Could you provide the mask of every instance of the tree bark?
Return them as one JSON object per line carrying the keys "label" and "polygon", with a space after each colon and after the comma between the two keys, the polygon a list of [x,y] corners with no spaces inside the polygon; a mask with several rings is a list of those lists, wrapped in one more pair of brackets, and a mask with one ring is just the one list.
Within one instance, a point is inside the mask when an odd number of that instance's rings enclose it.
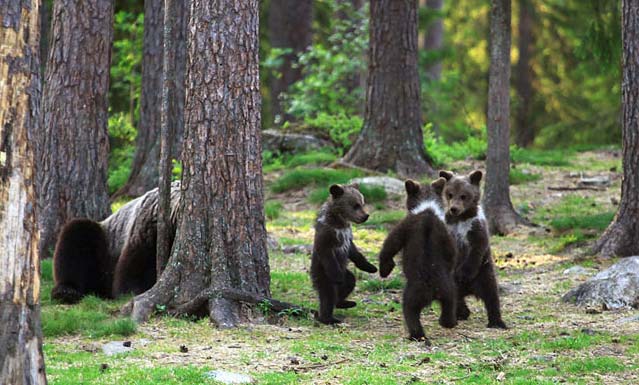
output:
{"label": "tree bark", "polygon": [[[158,186],[159,180],[158,165],[160,161],[160,145],[162,90],[163,58],[164,12],[163,0],[146,0],[144,6],[144,48],[142,64],[142,83],[140,99],[140,119],[137,126],[136,149],[129,177],[126,184],[113,195],[112,199],[122,196],[137,197]],[[175,45],[176,67],[176,97],[178,101],[171,117],[171,125],[176,127],[177,134],[173,138],[180,138],[183,131],[183,113],[185,57],[185,32],[188,1],[179,1],[176,6],[177,29],[175,27],[176,39],[179,43]],[[174,154],[179,154],[180,149],[176,143],[172,143]]]}
{"label": "tree bark", "polygon": [[516,133],[515,143],[520,147],[528,147],[533,143],[535,136],[535,131],[532,120],[533,98],[534,92],[533,85],[534,73],[531,64],[531,60],[534,41],[533,28],[533,3],[529,0],[519,0],[519,24],[518,28],[519,34],[518,46],[519,58],[516,68],[516,81],[515,86],[519,101],[515,117]]}
{"label": "tree bark", "polygon": [[622,0],[622,41],[623,45],[622,56],[622,138],[623,176],[621,190],[621,198],[618,211],[613,221],[593,247],[593,252],[605,257],[614,256],[621,257],[639,255],[639,190],[639,2],[632,0]]}
{"label": "tree bark", "polygon": [[42,338],[40,322],[38,236],[36,217],[34,139],[39,126],[41,88],[40,84],[39,35],[40,1],[7,0],[0,3],[0,39],[2,46],[0,53],[0,141],[0,322],[0,383],[16,385],[47,383],[42,350]]}
{"label": "tree bark", "polygon": [[485,193],[483,203],[491,233],[496,234],[507,234],[518,224],[527,223],[515,211],[511,202],[509,188],[510,153],[509,148],[510,144],[509,125],[510,107],[509,88],[510,74],[511,14],[511,0],[491,0],[490,27],[490,61],[487,124],[488,137],[487,150]]}
{"label": "tree bark", "polygon": [[383,172],[393,170],[402,176],[413,177],[434,174],[425,152],[423,141],[419,83],[417,63],[417,0],[379,0],[370,3],[370,32],[369,71],[367,83],[365,119],[362,131],[353,146],[343,159],[348,163]]}
{"label": "tree bark", "polygon": [[279,70],[282,75],[278,77],[272,76],[270,88],[272,113],[276,121],[289,120],[293,118],[283,112],[279,97],[281,93],[286,92],[290,85],[302,78],[301,68],[294,67],[298,54],[304,51],[312,42],[313,0],[271,0],[269,12],[269,37],[272,48],[290,49],[292,51],[283,56],[283,63]]}
{"label": "tree bark", "polygon": [[[173,249],[166,269],[154,287],[147,292],[135,298],[130,306],[132,317],[139,322],[147,319],[157,304],[165,304],[170,311],[186,304],[207,288],[219,293],[226,289],[234,289],[265,297],[270,297],[270,281],[263,207],[263,187],[261,167],[259,69],[258,58],[258,0],[222,0],[215,2],[194,0],[188,38],[188,97],[185,108],[186,128],[183,156],[183,176],[180,208],[181,216]],[[207,301],[209,318],[219,327],[232,327],[250,318],[250,312],[237,301],[223,296],[215,296]]]}
{"label": "tree bark", "polygon": [[[444,32],[443,27],[443,19],[440,16],[429,25],[424,40],[424,51],[436,51],[442,49]],[[436,81],[440,80],[442,69],[442,63],[440,59],[426,68],[426,73],[429,79]],[[443,5],[443,0],[427,0],[426,5],[430,10],[432,12],[441,12]]]}
{"label": "tree bark", "polygon": [[175,129],[172,125],[171,114],[175,112],[175,58],[174,45],[175,41],[173,33],[176,20],[176,2],[172,0],[164,0],[163,61],[163,67],[161,117],[160,155],[159,170],[159,194],[157,228],[156,263],[157,279],[159,279],[166,266],[171,250],[172,239],[171,234],[171,198],[170,200],[172,162],[171,149]]}
{"label": "tree bark", "polygon": [[52,42],[47,66],[43,97],[44,131],[38,151],[38,196],[41,237],[39,249],[41,258],[51,256],[58,232],[66,221],[74,217],[86,217],[96,220],[102,220],[111,213],[107,190],[107,181],[109,144],[107,126],[108,91],[112,36],[113,2],[109,0],[60,0],[55,3],[53,11]]}
{"label": "tree bark", "polygon": [[40,62],[42,70],[42,78],[44,75],[44,64],[46,63],[49,51],[49,42],[51,22],[51,3],[45,0],[41,2],[40,17],[40,29],[41,33],[40,38]]}

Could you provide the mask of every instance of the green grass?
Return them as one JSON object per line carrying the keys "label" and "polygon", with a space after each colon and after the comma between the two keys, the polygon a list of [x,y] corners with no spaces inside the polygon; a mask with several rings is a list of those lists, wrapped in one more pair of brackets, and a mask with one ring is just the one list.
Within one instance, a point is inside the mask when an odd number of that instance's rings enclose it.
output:
{"label": "green grass", "polygon": [[327,168],[313,168],[311,169],[296,169],[286,172],[271,184],[271,191],[278,193],[287,192],[285,191],[300,189],[310,185],[323,186],[327,189],[332,184],[346,183],[350,180],[363,174],[357,170],[339,170]]}
{"label": "green grass", "polygon": [[541,166],[569,166],[571,163],[571,158],[574,156],[575,152],[569,149],[561,150],[547,150],[531,149],[512,147],[511,150],[511,159],[513,163],[522,163]]}
{"label": "green grass", "polygon": [[282,210],[283,209],[283,205],[282,203],[278,201],[270,200],[271,201],[266,201],[265,206],[265,215],[267,219],[272,220],[279,218]]}
{"label": "green grass", "polygon": [[394,210],[390,211],[375,211],[371,213],[370,217],[366,223],[367,226],[378,226],[397,223],[403,219],[406,215],[406,211],[402,210]]}
{"label": "green grass", "polygon": [[326,150],[322,151],[314,151],[298,154],[286,154],[278,155],[265,151],[263,154],[263,172],[270,172],[304,166],[324,166],[336,161],[338,157],[336,154]]}
{"label": "green grass", "polygon": [[[383,205],[381,206],[376,205],[386,200],[388,196],[384,188],[380,186],[372,186],[364,184],[359,184],[359,190],[364,197],[367,204],[373,204],[377,207],[383,207]],[[328,188],[318,188],[310,193],[308,199],[309,203],[318,204],[325,202],[328,198],[329,194]]]}
{"label": "green grass", "polygon": [[541,179],[541,175],[536,173],[524,172],[519,169],[511,168],[509,175],[509,183],[512,185],[516,185],[528,183],[537,181]]}
{"label": "green grass", "polygon": [[561,370],[569,373],[576,374],[598,373],[600,374],[616,372],[630,369],[614,357],[602,356],[603,357],[587,358],[583,358],[563,361],[560,365]]}

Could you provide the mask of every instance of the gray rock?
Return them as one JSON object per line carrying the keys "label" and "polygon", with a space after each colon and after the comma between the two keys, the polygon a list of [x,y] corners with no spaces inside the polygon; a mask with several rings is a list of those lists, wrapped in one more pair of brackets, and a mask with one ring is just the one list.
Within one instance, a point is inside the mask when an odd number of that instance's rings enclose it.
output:
{"label": "gray rock", "polygon": [[639,303],[639,256],[626,257],[606,270],[600,272],[592,278],[565,294],[562,299],[566,302],[572,302],[579,306],[609,309],[610,310],[615,309],[636,307]]}
{"label": "gray rock", "polygon": [[390,177],[384,176],[370,176],[366,177],[356,178],[352,180],[351,179],[351,183],[357,183],[370,186],[382,187],[388,194],[399,195],[403,195],[405,191],[405,187],[404,182],[398,179]]}
{"label": "gray rock", "polygon": [[584,267],[577,265],[571,267],[566,269],[563,271],[563,275],[585,275],[590,274],[591,270],[588,269]]}
{"label": "gray rock", "polygon": [[105,355],[109,356],[129,352],[134,350],[134,348],[130,346],[124,346],[124,341],[112,341],[102,345],[102,350]]}
{"label": "gray rock", "polygon": [[601,176],[587,177],[581,177],[578,183],[578,186],[582,187],[587,186],[606,186],[610,185],[611,181],[609,176],[605,175]]}
{"label": "gray rock", "polygon": [[517,282],[512,282],[514,283],[500,283],[498,288],[499,290],[499,294],[501,295],[505,295],[516,294],[514,293],[520,294],[523,292],[521,283]]}
{"label": "gray rock", "polygon": [[291,245],[287,246],[284,246],[281,251],[285,254],[294,254],[298,253],[305,254],[309,254],[312,252],[313,246],[311,245]]}
{"label": "gray rock", "polygon": [[204,373],[204,376],[208,378],[224,384],[250,384],[254,383],[254,379],[247,375],[230,372],[218,370],[215,370]]}
{"label": "gray rock", "polygon": [[297,153],[315,150],[325,147],[333,147],[333,144],[329,141],[321,139],[309,134],[304,134],[288,133],[272,129],[262,130],[262,138],[264,150],[283,153]]}
{"label": "gray rock", "polygon": [[625,317],[617,320],[616,322],[621,324],[631,322],[639,322],[639,315],[634,315],[636,316]]}

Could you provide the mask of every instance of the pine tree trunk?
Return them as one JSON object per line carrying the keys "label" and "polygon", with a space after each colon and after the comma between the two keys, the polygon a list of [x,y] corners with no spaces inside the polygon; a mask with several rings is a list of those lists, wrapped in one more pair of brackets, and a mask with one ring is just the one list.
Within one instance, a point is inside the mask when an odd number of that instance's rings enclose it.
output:
{"label": "pine tree trunk", "polygon": [[[443,27],[443,19],[439,17],[431,23],[427,29],[424,41],[424,51],[437,51],[442,49],[444,32]],[[442,65],[441,59],[426,68],[426,72],[429,79],[437,81],[441,79]],[[431,12],[441,12],[443,5],[443,0],[427,0],[426,5]]]}
{"label": "pine tree trunk", "polygon": [[[261,171],[259,67],[258,62],[258,0],[223,0],[216,2],[194,0],[189,28],[188,97],[185,108],[186,130],[183,155],[183,173],[179,224],[173,250],[166,269],[154,287],[136,298],[129,307],[135,320],[146,320],[157,304],[166,304],[168,309],[174,309],[188,303],[205,289],[215,292],[231,289],[266,297],[270,295],[270,281],[263,207],[263,187]],[[238,301],[214,294],[208,301],[207,313],[218,327],[231,327],[250,318],[250,313]]]}
{"label": "pine tree trunk", "polygon": [[279,70],[281,77],[272,77],[270,86],[272,114],[277,121],[284,120],[291,120],[292,117],[284,113],[279,98],[280,94],[287,91],[290,85],[302,78],[301,68],[293,66],[299,53],[303,52],[312,42],[313,0],[271,0],[269,12],[269,36],[272,48],[289,48],[291,52],[283,56],[283,63]]}
{"label": "pine tree trunk", "polygon": [[[122,196],[137,197],[158,186],[159,181],[158,166],[160,159],[160,142],[161,120],[163,57],[164,11],[163,0],[146,0],[144,4],[144,48],[142,64],[142,83],[140,99],[140,119],[137,126],[136,149],[129,177],[127,183],[113,195],[113,199]],[[177,134],[174,138],[180,138],[183,131],[183,112],[185,56],[186,49],[184,36],[186,27],[184,18],[189,1],[181,1],[177,3],[176,16],[178,23],[176,30],[176,40],[181,43],[175,45],[176,66],[178,70],[176,76],[176,93],[179,100],[171,117],[171,125],[177,127]],[[173,154],[179,155],[180,147],[173,142]]]}
{"label": "pine tree trunk", "polygon": [[3,0],[0,4],[0,39],[2,46],[0,55],[0,156],[0,326],[0,383],[15,385],[38,385],[47,383],[42,350],[42,338],[40,320],[38,238],[34,182],[35,176],[34,137],[38,134],[41,92],[39,50],[39,23],[40,1]]}
{"label": "pine tree trunk", "polygon": [[510,75],[511,13],[511,0],[491,0],[490,27],[490,62],[487,125],[488,136],[487,151],[485,192],[483,204],[488,220],[491,233],[496,234],[507,234],[518,224],[527,223],[515,211],[511,202],[509,188],[510,153],[509,149],[510,143],[509,127],[510,107],[509,87]]}
{"label": "pine tree trunk", "polygon": [[370,2],[370,31],[369,70],[367,84],[365,117],[364,126],[356,142],[344,158],[346,162],[359,166],[383,172],[392,170],[403,176],[420,176],[433,173],[425,152],[423,138],[420,99],[420,88],[417,64],[417,0],[381,0]]}
{"label": "pine tree trunk", "polygon": [[639,255],[639,111],[639,2],[632,0],[622,0],[622,38],[623,42],[622,85],[622,98],[623,174],[620,205],[614,220],[594,246],[593,252],[606,257],[613,256],[625,257]]}
{"label": "pine tree trunk", "polygon": [[109,147],[107,123],[108,94],[112,36],[113,4],[112,0],[61,0],[55,2],[53,11],[51,44],[43,95],[44,132],[40,139],[38,154],[38,196],[41,237],[39,248],[41,258],[51,256],[58,232],[65,222],[74,217],[86,217],[96,220],[102,220],[111,213],[107,190],[107,166]]}
{"label": "pine tree trunk", "polygon": [[534,74],[530,63],[531,59],[534,41],[533,40],[533,3],[529,0],[519,0],[519,39],[518,43],[519,59],[516,68],[516,81],[515,85],[519,101],[515,117],[516,143],[519,147],[528,147],[533,143],[535,136],[535,132],[532,119],[533,97],[534,92],[533,87],[533,80]]}
{"label": "pine tree trunk", "polygon": [[174,47],[175,39],[173,33],[176,21],[176,2],[172,0],[163,0],[165,9],[163,23],[163,67],[162,82],[161,119],[159,177],[159,194],[157,226],[156,267],[157,279],[159,279],[166,266],[171,250],[171,173],[172,145],[175,128],[171,124],[176,122],[170,118],[176,107],[175,92],[175,73],[176,57]]}

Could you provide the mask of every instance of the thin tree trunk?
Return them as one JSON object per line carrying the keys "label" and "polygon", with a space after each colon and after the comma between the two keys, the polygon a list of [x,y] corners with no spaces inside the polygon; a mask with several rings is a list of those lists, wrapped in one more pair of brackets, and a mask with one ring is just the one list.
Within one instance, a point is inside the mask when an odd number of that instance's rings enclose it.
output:
{"label": "thin tree trunk", "polygon": [[171,124],[176,122],[170,119],[171,114],[175,111],[175,66],[174,35],[176,19],[176,3],[172,0],[164,0],[164,26],[163,49],[163,67],[161,117],[160,155],[159,172],[159,194],[157,228],[156,261],[157,279],[159,279],[166,266],[171,250],[171,203],[170,199],[171,185],[171,156],[174,128]]}
{"label": "thin tree trunk", "polygon": [[[134,319],[140,321],[147,319],[157,304],[165,304],[169,310],[180,308],[208,288],[217,293],[233,289],[265,297],[270,297],[270,281],[263,207],[263,187],[261,167],[259,69],[258,64],[258,0],[222,0],[215,2],[194,0],[189,28],[188,49],[188,97],[185,108],[186,131],[183,155],[183,174],[179,225],[173,249],[166,269],[154,287],[138,297],[128,306]],[[222,296],[209,298],[207,314],[218,327],[231,327],[250,318],[250,313],[236,300]]]}
{"label": "thin tree trunk", "polygon": [[292,117],[284,113],[280,101],[280,94],[287,91],[290,85],[302,78],[301,68],[294,66],[298,54],[304,51],[312,42],[313,0],[271,0],[269,12],[269,36],[272,48],[291,49],[289,53],[283,56],[283,63],[279,70],[282,75],[278,77],[272,76],[270,88],[271,95],[272,113],[276,121],[290,120]]}
{"label": "thin tree trunk", "polygon": [[46,78],[43,95],[44,128],[38,150],[38,179],[41,239],[39,249],[41,258],[51,256],[59,230],[66,221],[74,217],[86,217],[96,220],[102,220],[111,213],[107,190],[107,181],[109,144],[107,126],[108,91],[112,36],[113,2],[109,0],[61,0],[55,2],[53,13],[51,50],[46,68]]}
{"label": "thin tree trunk", "polygon": [[383,172],[393,170],[403,176],[421,176],[434,173],[425,153],[423,138],[420,99],[420,88],[417,64],[417,0],[394,1],[390,0],[371,1],[370,29],[369,70],[367,85],[365,119],[363,128],[356,142],[344,158],[345,162]]}
{"label": "thin tree trunk", "polygon": [[630,256],[639,255],[639,111],[639,3],[635,0],[622,0],[622,39],[623,43],[622,84],[622,96],[623,176],[619,209],[613,221],[594,246],[593,252],[606,257],[613,256]]}
{"label": "thin tree trunk", "polygon": [[[136,149],[129,177],[126,184],[113,195],[112,199],[122,196],[137,197],[158,186],[159,180],[158,164],[160,160],[160,142],[161,120],[163,57],[164,11],[163,0],[146,0],[144,6],[144,49],[142,65],[142,83],[140,99],[140,119],[137,126]],[[174,112],[170,117],[172,126],[177,127],[177,131],[181,134],[183,123],[183,105],[185,57],[184,19],[189,1],[181,1],[176,4],[176,17],[178,21],[177,39],[179,43],[175,45],[176,67],[176,79],[178,102]],[[179,154],[179,148],[176,143],[172,143],[174,154]],[[180,138],[179,134],[173,138]]]}
{"label": "thin tree trunk", "polygon": [[[437,51],[442,49],[444,32],[443,19],[440,16],[429,25],[424,40],[424,51]],[[429,79],[436,81],[440,80],[442,69],[442,63],[440,59],[426,68],[426,72]],[[441,12],[443,5],[443,0],[427,0],[426,5],[431,12]]]}
{"label": "thin tree trunk", "polygon": [[0,3],[0,39],[2,46],[0,54],[0,154],[0,326],[0,383],[15,385],[38,385],[47,383],[42,350],[42,338],[40,321],[38,237],[36,215],[34,138],[37,134],[40,121],[40,103],[41,91],[39,49],[39,23],[40,1],[6,0]]}
{"label": "thin tree trunk", "polygon": [[519,38],[518,43],[519,59],[516,68],[516,81],[515,85],[519,101],[515,117],[516,133],[516,144],[521,147],[528,147],[533,143],[535,136],[535,132],[532,120],[533,97],[534,93],[533,86],[533,82],[534,74],[530,63],[531,59],[534,41],[533,30],[533,3],[529,0],[519,0]]}
{"label": "thin tree trunk", "polygon": [[527,223],[515,211],[511,202],[509,188],[510,154],[509,150],[510,142],[509,128],[510,106],[509,88],[510,74],[511,14],[511,0],[491,0],[490,27],[490,63],[487,124],[488,138],[487,149],[485,193],[483,202],[491,233],[496,234],[507,234],[518,224]]}

